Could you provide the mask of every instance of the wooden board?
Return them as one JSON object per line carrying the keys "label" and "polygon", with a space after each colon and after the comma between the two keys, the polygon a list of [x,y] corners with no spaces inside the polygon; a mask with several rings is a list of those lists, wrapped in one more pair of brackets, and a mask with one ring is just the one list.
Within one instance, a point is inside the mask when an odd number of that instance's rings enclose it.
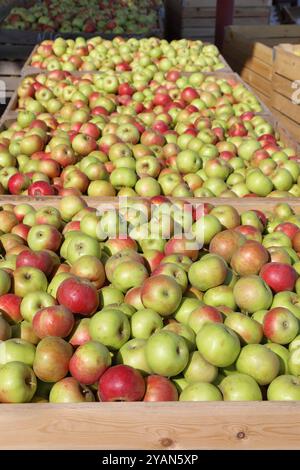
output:
{"label": "wooden board", "polygon": [[273,91],[272,104],[272,106],[286,116],[294,121],[300,125],[300,105],[292,103],[291,99],[286,97],[275,91]]}
{"label": "wooden board", "polygon": [[[185,6],[182,10],[182,18],[207,18],[216,16],[216,8],[204,8],[202,6],[198,7],[187,8]],[[267,7],[257,7],[259,8],[252,7],[248,7],[242,8],[237,6],[234,10],[234,17],[257,17],[262,16],[264,17],[269,15],[270,9]]]}
{"label": "wooden board", "polygon": [[91,449],[159,449],[163,450],[180,449],[233,449],[237,450],[254,449],[300,449],[300,402],[229,402],[172,403],[120,403],[64,404],[0,405],[0,449],[52,449]]}
{"label": "wooden board", "polygon": [[[261,210],[272,211],[278,203],[287,202],[294,208],[296,214],[300,214],[300,198],[274,198],[270,197],[236,198],[177,198],[171,197],[168,199],[174,202],[181,199],[195,205],[206,203],[210,203],[217,206],[226,204],[233,205],[239,213],[255,208]],[[56,196],[45,196],[37,197],[23,196],[1,195],[0,200],[0,206],[8,203],[17,205],[27,203],[31,204],[35,207],[38,208],[49,205],[53,207],[58,207],[62,197]],[[95,208],[107,205],[110,207],[117,207],[119,203],[119,197],[96,197],[82,196],[89,206]],[[130,197],[131,202],[132,201],[140,202],[144,198],[136,197]],[[0,405],[0,411],[2,406]]]}
{"label": "wooden board", "polygon": [[272,109],[273,114],[277,117],[279,121],[289,132],[293,138],[300,142],[300,128],[299,124],[294,121],[275,109]]}
{"label": "wooden board", "polygon": [[247,67],[243,67],[243,68],[241,72],[241,76],[245,82],[257,89],[262,93],[267,96],[271,96],[272,89],[271,88],[271,81],[263,77]]}
{"label": "wooden board", "polygon": [[[295,46],[288,44],[282,44],[275,49],[274,72],[290,80],[300,80],[300,56],[295,55],[293,52]],[[300,50],[300,46],[296,48]],[[299,45],[300,43],[300,36],[299,38]]]}
{"label": "wooden board", "polygon": [[[181,4],[185,7],[199,7],[197,6],[206,7],[215,7],[217,3],[217,0],[183,0]],[[239,0],[235,0],[235,6],[244,7],[249,7],[250,2],[252,7],[260,6],[271,6],[272,4],[272,0],[250,0]]]}

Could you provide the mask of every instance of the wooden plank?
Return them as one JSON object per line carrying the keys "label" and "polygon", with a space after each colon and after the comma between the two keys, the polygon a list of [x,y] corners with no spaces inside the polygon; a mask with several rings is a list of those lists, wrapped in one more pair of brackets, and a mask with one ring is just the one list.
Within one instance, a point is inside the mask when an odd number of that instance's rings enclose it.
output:
{"label": "wooden plank", "polygon": [[260,75],[259,75],[252,70],[251,70],[246,67],[245,66],[241,72],[241,76],[248,84],[261,91],[264,95],[269,96],[271,95],[271,86],[270,81],[264,78]]}
{"label": "wooden plank", "polygon": [[241,57],[238,51],[228,47],[224,49],[224,54],[229,62],[233,62],[238,65],[238,69],[239,73],[245,66],[259,75],[270,81],[272,80],[272,67],[254,56],[250,57]]}
{"label": "wooden plank", "polygon": [[[182,6],[185,7],[199,7],[197,6],[206,7],[216,7],[216,4],[217,0],[183,0],[182,2]],[[249,7],[249,2],[254,7],[259,6],[257,7],[264,6],[271,6],[272,4],[272,0],[251,0],[251,2],[248,1],[250,0],[235,0],[235,6],[244,7]]]}
{"label": "wooden plank", "polygon": [[223,50],[234,50],[237,52],[239,52],[242,57],[251,57],[255,56],[262,61],[272,66],[273,60],[273,52],[272,48],[266,45],[259,41],[254,40],[248,37],[241,34],[236,34],[232,35],[230,31],[227,31],[226,35]]}
{"label": "wooden plank", "polygon": [[273,91],[273,95],[272,102],[273,107],[289,118],[291,119],[300,125],[300,105],[294,104],[293,104],[291,100],[280,94],[275,91]]}
{"label": "wooden plank", "polygon": [[[201,18],[216,17],[216,8],[211,8],[196,7],[192,8],[182,8],[182,18]],[[269,15],[270,11],[270,7],[259,8],[251,7],[245,8],[239,7],[234,9],[234,17],[257,17],[261,16],[265,17]]]}
{"label": "wooden plank", "polygon": [[273,113],[279,120],[282,124],[291,134],[300,144],[300,128],[299,124],[292,120],[275,109],[272,109]]}
{"label": "wooden plank", "polygon": [[[174,198],[170,197],[169,199],[174,202],[180,199],[187,201],[191,204],[197,205],[198,204],[209,202],[214,205],[224,205],[224,203],[235,206],[239,213],[255,208],[263,210],[272,211],[277,204],[286,200],[283,198],[261,198],[257,197],[253,198],[188,198]],[[1,195],[0,200],[0,206],[7,203],[16,204],[16,205],[26,203],[32,204],[35,207],[41,207],[46,205],[50,205],[54,207],[58,207],[62,197],[56,196],[47,196],[35,197],[23,196]],[[118,197],[93,197],[83,196],[90,207],[99,207],[106,204],[113,207],[118,207],[119,201]],[[293,198],[288,198],[296,213],[300,213],[300,198]],[[139,197],[129,198],[134,202],[139,202],[143,199]],[[0,410],[2,409],[2,404]]]}
{"label": "wooden plank", "polygon": [[120,403],[50,404],[0,405],[0,431],[1,435],[0,448],[14,450],[27,449],[62,449],[66,450],[111,449],[233,449],[237,450],[254,449],[299,449],[300,419],[300,408],[298,402],[237,402],[171,403]]}
{"label": "wooden plank", "polygon": [[23,62],[19,61],[14,61],[0,60],[0,75],[5,73],[6,74],[14,75],[19,76],[21,73]]}
{"label": "wooden plank", "polygon": [[[215,16],[211,17],[201,18],[183,18],[182,21],[182,26],[183,28],[188,27],[205,27],[214,26],[215,24]],[[269,20],[268,16],[264,16],[266,17],[235,17],[233,21],[234,21],[234,24],[242,25],[253,24],[267,24]]]}
{"label": "wooden plank", "polygon": [[294,90],[292,86],[292,81],[274,72],[273,77],[272,83],[273,87],[273,90],[286,97],[290,99],[292,94]]}
{"label": "wooden plank", "polygon": [[300,56],[296,56],[292,51],[294,46],[288,45],[283,44],[275,48],[275,52],[274,71],[278,74],[283,76],[291,80],[300,80]]}
{"label": "wooden plank", "polygon": [[287,38],[294,37],[299,37],[300,26],[296,25],[271,25],[262,27],[248,26],[250,27],[245,26],[241,27],[237,26],[229,26],[228,30],[232,35],[239,34],[252,38],[262,40],[265,38],[273,38],[278,39],[278,43],[283,42],[287,42]]}

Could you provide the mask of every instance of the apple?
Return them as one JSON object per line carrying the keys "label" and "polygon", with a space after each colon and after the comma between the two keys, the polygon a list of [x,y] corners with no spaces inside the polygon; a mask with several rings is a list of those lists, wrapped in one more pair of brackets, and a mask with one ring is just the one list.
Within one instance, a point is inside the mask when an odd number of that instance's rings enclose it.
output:
{"label": "apple", "polygon": [[104,345],[110,349],[117,350],[121,348],[121,346],[127,342],[130,336],[130,324],[127,316],[121,311],[116,308],[110,307],[112,308],[106,307],[101,311],[96,313],[91,319],[89,329],[92,340],[101,342]]}
{"label": "apple", "polygon": [[21,314],[20,307],[22,299],[21,297],[11,293],[9,293],[1,296],[0,297],[0,306],[1,314],[10,324],[13,323],[17,323],[22,321],[23,320],[23,316]]}
{"label": "apple", "polygon": [[59,286],[57,290],[57,299],[59,303],[68,309],[75,314],[79,314],[83,316],[90,316],[95,313],[99,305],[99,299],[97,291],[94,285],[90,282],[84,279],[71,277],[64,280]]}
{"label": "apple", "polygon": [[300,352],[299,348],[295,347],[290,351],[290,355],[288,359],[288,369],[291,374],[294,375],[298,376],[299,375],[300,365]]}
{"label": "apple", "polygon": [[196,340],[197,348],[204,358],[211,364],[217,367],[227,367],[234,363],[240,352],[240,342],[235,332],[230,328],[220,323],[205,323],[197,334]]}
{"label": "apple", "polygon": [[71,377],[67,377],[62,379],[55,383],[51,389],[49,397],[49,403],[69,403],[94,402],[95,400],[94,396],[91,390],[86,386],[79,383],[75,378]]}
{"label": "apple", "polygon": [[48,282],[46,277],[44,273],[40,270],[36,268],[32,267],[23,266],[16,269],[13,274],[14,286],[14,293],[18,296],[23,297],[30,292],[34,292],[38,290],[43,291],[47,291]]}
{"label": "apple", "polygon": [[299,322],[297,318],[287,309],[283,307],[275,307],[270,310],[264,317],[263,328],[265,336],[271,341],[275,343],[282,344],[288,344],[297,336],[299,329]]}
{"label": "apple", "polygon": [[39,338],[44,338],[48,336],[55,336],[63,338],[67,337],[70,333],[74,325],[74,317],[71,311],[63,306],[52,306],[43,308],[36,313],[35,314],[32,321],[33,330]]}
{"label": "apple", "polygon": [[81,383],[86,385],[90,385],[97,382],[106,369],[111,366],[111,359],[109,351],[106,346],[97,341],[88,341],[77,348],[70,361],[69,365],[69,369],[72,376]]}
{"label": "apple", "polygon": [[162,316],[168,316],[175,312],[179,305],[182,298],[182,292],[179,285],[172,277],[164,275],[159,275],[155,276],[152,276],[144,281],[141,290],[141,300],[144,307],[152,309]]}
{"label": "apple", "polygon": [[286,264],[281,263],[277,262],[271,262],[273,263],[268,263],[263,266],[260,272],[260,275],[273,291],[276,293],[284,291],[293,291],[298,277],[297,273],[293,267]]}
{"label": "apple", "polygon": [[0,403],[26,403],[31,401],[36,391],[37,383],[35,375],[32,369],[26,364],[22,362],[15,361],[5,364],[0,370]]}
{"label": "apple", "polygon": [[199,351],[195,351],[190,353],[189,361],[186,367],[183,372],[183,376],[188,383],[207,382],[212,382],[216,379],[218,372],[218,368],[206,361]]}
{"label": "apple", "polygon": [[300,378],[292,375],[286,374],[275,378],[271,383],[268,388],[267,392],[267,396],[268,400],[273,401],[296,401],[300,400]]}
{"label": "apple", "polygon": [[189,354],[187,345],[184,339],[180,336],[170,331],[162,330],[150,336],[147,341],[146,348],[146,358],[150,368],[155,374],[157,374],[168,377],[178,375],[187,365]]}
{"label": "apple", "polygon": [[182,297],[182,299],[178,307],[174,313],[174,318],[179,322],[184,324],[188,324],[190,315],[191,315],[194,310],[203,305],[203,302],[197,298],[189,297]]}
{"label": "apple", "polygon": [[45,224],[41,224],[31,227],[29,232],[27,240],[29,248],[34,251],[49,249],[47,250],[57,251],[61,244],[62,236],[56,227]]}
{"label": "apple", "polygon": [[285,292],[280,292],[275,295],[272,304],[272,308],[277,307],[282,307],[286,308],[295,315],[298,320],[300,319],[300,307],[299,298],[297,294],[293,292],[287,291],[283,291]]}
{"label": "apple", "polygon": [[254,274],[258,274],[263,266],[269,261],[269,254],[267,250],[258,242],[253,240],[248,240],[236,250],[231,259],[231,265],[233,269],[238,275],[242,276],[246,276]]}
{"label": "apple", "polygon": [[209,289],[217,286],[223,284],[226,278],[227,272],[227,265],[225,261],[219,255],[209,254],[204,256],[198,261],[192,264],[189,270],[188,274],[189,280],[193,287],[195,287],[201,291],[205,291]]}
{"label": "apple", "polygon": [[148,273],[146,268],[142,263],[138,262],[132,260],[130,261],[124,261],[117,265],[113,272],[112,277],[112,284],[118,289],[125,293],[130,289],[136,287],[140,287],[148,277]]}
{"label": "apple", "polygon": [[36,268],[44,272],[48,276],[50,275],[53,269],[53,262],[52,258],[48,252],[44,250],[40,251],[35,251],[27,249],[23,251],[17,256],[16,263],[16,267],[29,266]]}
{"label": "apple", "polygon": [[280,364],[279,376],[280,375],[289,373],[288,364],[289,357],[290,355],[289,351],[286,347],[276,343],[274,343],[269,342],[265,344],[265,346],[276,354],[279,360]]}
{"label": "apple", "polygon": [[82,256],[73,263],[70,270],[70,273],[74,274],[74,275],[87,280],[93,284],[97,288],[95,289],[100,289],[104,284],[106,279],[104,266],[101,260],[94,256],[84,255],[86,256]]}
{"label": "apple", "polygon": [[108,402],[119,401],[140,401],[143,399],[145,392],[145,382],[140,372],[129,366],[125,365],[115,365],[117,366],[110,367],[100,378],[98,386],[98,394],[100,401]]}
{"label": "apple", "polygon": [[228,314],[224,322],[224,324],[232,329],[239,337],[242,343],[249,344],[253,344],[260,343],[262,339],[265,332],[262,327],[255,319],[251,318],[244,314],[236,312],[233,312]]}
{"label": "apple", "polygon": [[223,323],[223,318],[221,313],[214,307],[203,304],[194,309],[189,316],[188,320],[188,324],[196,334],[198,333],[205,323],[209,322],[218,323]]}
{"label": "apple", "polygon": [[124,364],[132,367],[137,370],[143,375],[151,373],[151,371],[147,362],[146,357],[145,351],[146,341],[145,339],[138,338],[134,338],[124,344],[120,349],[117,355],[117,362],[120,364]]}
{"label": "apple", "polygon": [[145,402],[151,402],[174,401],[178,401],[178,393],[176,388],[172,381],[165,377],[158,375],[149,375],[146,379],[146,391],[143,400]]}
{"label": "apple", "polygon": [[82,345],[91,340],[90,333],[89,335],[89,330],[90,318],[83,318],[81,319],[76,321],[72,330],[70,334],[68,342],[74,347]]}
{"label": "apple", "polygon": [[112,286],[105,286],[100,289],[99,294],[100,306],[103,307],[114,304],[118,305],[124,302],[124,295],[121,291],[117,289]]}
{"label": "apple", "polygon": [[9,362],[16,361],[22,362],[32,367],[34,361],[35,353],[35,346],[28,342],[19,338],[13,338],[8,340],[0,342],[0,364],[5,364]]}
{"label": "apple", "polygon": [[12,329],[10,325],[6,320],[3,315],[0,315],[0,341],[5,341],[11,338],[12,334]]}
{"label": "apple", "polygon": [[49,336],[41,340],[37,346],[33,365],[33,369],[37,377],[44,382],[57,382],[66,376],[68,372],[69,362],[72,355],[72,346],[64,340],[62,338]]}
{"label": "apple", "polygon": [[248,344],[241,349],[241,352],[237,360],[236,365],[238,372],[249,375],[260,385],[267,385],[272,382],[279,372],[280,368],[280,363],[276,354],[265,346],[260,344]]}
{"label": "apple", "polygon": [[239,373],[235,373],[228,376],[223,379],[220,384],[219,387],[222,393],[224,401],[262,401],[262,394],[260,388],[255,380],[250,376],[245,374]]}
{"label": "apple", "polygon": [[222,401],[222,397],[221,393],[218,388],[210,383],[200,382],[195,382],[197,383],[190,384],[185,387],[181,393],[179,397],[179,401]]}
{"label": "apple", "polygon": [[264,310],[269,308],[272,302],[272,294],[270,289],[266,283],[258,276],[253,275],[240,278],[235,285],[233,289],[234,297],[237,304],[242,312],[248,313],[252,313],[256,312],[260,310]]}
{"label": "apple", "polygon": [[137,311],[132,315],[131,320],[131,333],[134,338],[147,339],[153,334],[163,327],[163,322],[161,317],[158,313],[151,309],[142,309]]}
{"label": "apple", "polygon": [[219,233],[214,236],[210,243],[209,248],[210,253],[219,255],[229,264],[232,258],[232,257],[237,250],[245,243],[246,239],[243,234],[240,233],[231,229],[225,230]]}

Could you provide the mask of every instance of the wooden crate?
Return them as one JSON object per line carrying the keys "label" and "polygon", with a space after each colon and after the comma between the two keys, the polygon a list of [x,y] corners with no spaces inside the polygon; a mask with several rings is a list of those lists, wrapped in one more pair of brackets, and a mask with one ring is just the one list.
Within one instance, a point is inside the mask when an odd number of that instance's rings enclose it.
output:
{"label": "wooden crate", "polygon": [[223,50],[224,55],[229,64],[236,72],[240,73],[243,79],[252,86],[255,91],[269,107],[272,103],[273,50],[273,47],[283,42],[300,43],[300,26],[294,25],[281,25],[279,26],[231,26],[227,28]]}
{"label": "wooden crate", "polygon": [[[210,42],[214,42],[215,30],[216,8],[216,0],[183,0],[181,1],[175,0],[166,1],[167,15],[172,26],[172,32],[174,37],[181,37],[201,39]],[[255,0],[251,2],[246,0],[235,0],[234,24],[238,25],[261,24],[268,24],[269,20],[272,0]]]}
{"label": "wooden crate", "polygon": [[300,38],[299,40],[299,45],[285,44],[275,47],[275,54],[273,70],[273,78],[272,83],[273,87],[272,96],[272,105],[279,119],[281,119],[289,129],[292,134],[300,141],[300,56],[297,56],[294,52],[296,48],[300,52]]}
{"label": "wooden crate", "polygon": [[171,402],[169,403],[101,403],[79,404],[50,404],[0,405],[0,449],[27,449],[97,450],[104,449],[153,449],[168,450],[187,449],[210,450],[222,449],[226,450],[267,449],[299,449],[300,419],[300,402],[220,402],[184,403]]}

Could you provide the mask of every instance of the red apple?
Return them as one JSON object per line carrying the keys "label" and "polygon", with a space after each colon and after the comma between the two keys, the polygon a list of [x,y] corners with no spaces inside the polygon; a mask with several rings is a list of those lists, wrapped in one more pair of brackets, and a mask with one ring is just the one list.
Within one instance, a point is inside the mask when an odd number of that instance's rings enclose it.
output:
{"label": "red apple", "polygon": [[79,314],[83,316],[89,316],[96,312],[99,304],[99,300],[97,291],[91,282],[79,278],[73,277],[65,280],[61,283],[57,291],[57,299],[59,304],[63,305],[68,308],[71,312],[75,314]]}
{"label": "red apple", "polygon": [[140,401],[143,399],[145,392],[145,381],[141,374],[135,369],[126,365],[116,365],[106,370],[100,378],[98,388],[98,393],[100,401],[108,402],[119,401],[123,401],[127,402],[132,401]]}
{"label": "red apple", "polygon": [[260,271],[260,275],[273,291],[277,293],[284,291],[293,291],[298,277],[298,275],[294,268],[290,265],[276,262],[272,262],[264,265]]}
{"label": "red apple", "polygon": [[173,401],[178,401],[178,394],[177,390],[175,386],[171,381],[171,380],[165,377],[158,375],[149,375],[146,379],[146,392],[144,396],[143,401],[150,402]]}

